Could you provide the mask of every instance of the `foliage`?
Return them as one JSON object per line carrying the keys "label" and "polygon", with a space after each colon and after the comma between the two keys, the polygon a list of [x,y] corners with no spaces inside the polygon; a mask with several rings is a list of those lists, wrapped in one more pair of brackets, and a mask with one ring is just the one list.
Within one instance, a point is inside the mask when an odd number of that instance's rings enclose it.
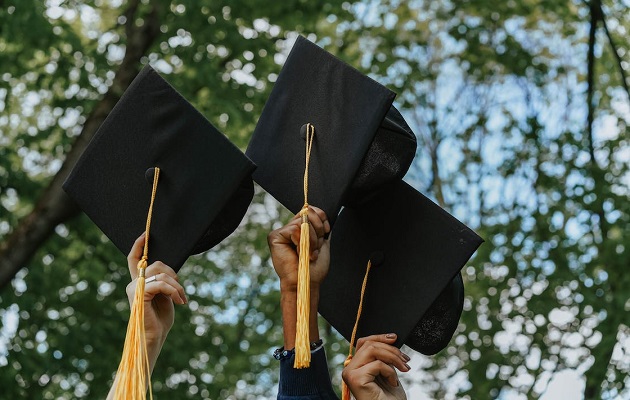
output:
{"label": "foliage", "polygon": [[[630,107],[621,72],[630,70],[626,35],[630,25],[627,1],[601,3],[615,51],[600,24],[595,48],[594,127],[592,136],[587,125],[587,49],[591,8],[587,2],[450,0],[441,2],[385,0],[309,2],[305,1],[141,1],[137,26],[157,7],[161,30],[142,63],[150,63],[233,141],[244,149],[295,33],[302,33],[399,93],[397,103],[419,138],[418,154],[408,180],[477,230],[487,241],[462,272],[466,282],[465,313],[451,345],[435,357],[424,359],[419,383],[436,398],[496,398],[510,393],[528,398],[539,398],[556,372],[572,368],[585,377],[585,398],[623,398],[628,395],[630,329],[627,321],[629,276],[626,272],[630,231],[628,130]],[[88,113],[110,87],[127,45],[124,28],[127,1],[40,1],[0,2],[0,241],[4,240],[31,210],[75,140]],[[0,385],[8,398],[61,398],[104,397],[118,361],[128,307],[123,288],[128,280],[124,258],[84,216],[63,223],[0,295]],[[153,376],[155,394],[177,398],[262,398],[274,392],[278,374],[270,350],[282,341],[277,284],[269,264],[265,238],[268,231],[289,216],[270,197],[259,191],[240,229],[214,251],[191,258],[181,272],[191,307],[177,307],[176,322]],[[339,380],[338,356],[345,351],[334,333],[327,334],[332,373]]]}

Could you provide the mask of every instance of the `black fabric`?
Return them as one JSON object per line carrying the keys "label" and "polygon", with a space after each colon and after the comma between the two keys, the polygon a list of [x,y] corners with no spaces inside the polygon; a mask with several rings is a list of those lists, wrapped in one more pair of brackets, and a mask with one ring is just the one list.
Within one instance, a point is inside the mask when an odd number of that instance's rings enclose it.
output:
{"label": "black fabric", "polygon": [[416,138],[399,114],[392,106],[395,94],[385,87],[346,64],[303,37],[299,37],[285,63],[259,120],[246,153],[258,165],[253,179],[290,210],[297,214],[304,204],[303,184],[306,142],[300,134],[302,126],[310,122],[315,128],[315,136],[309,168],[309,203],[324,210],[332,225],[341,208],[348,201],[360,199],[384,183],[402,177],[406,172],[416,151]]}
{"label": "black fabric", "polygon": [[290,356],[280,358],[280,374],[278,400],[338,400],[338,398],[333,390],[327,364],[326,356],[323,346],[311,352],[311,362],[310,367],[301,369],[292,368],[296,357],[293,351]]}
{"label": "black fabric", "polygon": [[149,247],[149,261],[161,260],[177,271],[190,254],[205,250],[225,238],[239,224],[253,196],[251,173],[256,166],[155,71],[147,65],[136,77],[102,125],[64,184],[64,189],[123,253],[127,254],[136,238],[144,231],[150,200],[152,187],[145,177],[146,170],[156,166],[161,168],[151,227]]}
{"label": "black fabric", "polygon": [[415,155],[417,144],[415,136],[398,110],[392,106],[378,130],[360,166],[359,170],[353,179],[346,203],[349,206],[358,206],[373,194],[377,193],[378,189],[391,182],[402,179],[408,170]]}
{"label": "black fabric", "polygon": [[433,355],[445,348],[448,344],[456,329],[463,309],[464,293],[464,286],[461,274],[457,274],[456,276],[440,294],[423,316],[405,340],[405,344],[416,351],[426,355]]}
{"label": "black fabric", "polygon": [[[375,334],[392,332],[398,335],[397,345],[401,346],[406,341],[421,351],[435,352],[437,347],[447,344],[457,324],[461,311],[457,312],[463,300],[455,290],[443,291],[456,277],[461,269],[481,243],[482,239],[466,226],[403,181],[399,181],[386,186],[375,196],[357,208],[346,207],[341,211],[331,238],[331,263],[328,275],[320,290],[320,303],[319,310],[322,316],[349,341],[360,300],[361,286],[369,259],[381,258],[380,264],[373,265],[368,280],[361,319],[358,327],[357,338]],[[439,325],[450,328],[432,332],[414,330],[434,303],[436,308],[444,303],[454,312],[444,313]],[[432,312],[424,326],[431,328],[438,314]],[[411,332],[421,335],[417,338],[409,338]],[[435,303],[443,292],[446,298]],[[424,344],[423,337],[430,342]]]}
{"label": "black fabric", "polygon": [[191,250],[191,254],[196,254],[204,252],[215,246],[232,233],[237,228],[245,214],[254,195],[254,187],[253,180],[249,177],[243,180],[239,186],[215,218],[208,229]]}

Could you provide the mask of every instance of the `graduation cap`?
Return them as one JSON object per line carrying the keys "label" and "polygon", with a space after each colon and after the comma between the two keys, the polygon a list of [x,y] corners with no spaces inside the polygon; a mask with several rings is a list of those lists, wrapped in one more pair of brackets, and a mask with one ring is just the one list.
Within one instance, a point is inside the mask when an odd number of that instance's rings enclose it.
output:
{"label": "graduation cap", "polygon": [[394,93],[304,38],[300,36],[289,54],[260,117],[246,153],[258,165],[253,179],[291,211],[302,214],[302,231],[299,249],[296,354],[294,367],[301,369],[310,365],[310,353],[308,337],[309,290],[308,203],[324,210],[332,227],[342,206],[361,203],[385,183],[402,179],[409,167],[416,152],[416,138],[400,113],[392,105]]}
{"label": "graduation cap", "polygon": [[[397,334],[397,347],[406,344],[415,350],[428,355],[437,353],[447,345],[457,327],[463,304],[463,285],[460,270],[483,241],[479,236],[440,207],[403,181],[399,181],[388,186],[367,202],[356,208],[343,208],[331,238],[331,261],[329,273],[320,290],[319,313],[353,345],[353,332],[360,301],[362,305],[355,338],[390,332]],[[364,280],[369,260],[371,265],[364,289]]]}
{"label": "graduation cap", "polygon": [[148,65],[136,77],[96,133],[63,186],[65,190],[123,253],[127,254],[138,236],[146,231],[143,257],[138,264],[138,277],[122,356],[116,376],[115,399],[146,399],[146,381],[151,392],[144,326],[145,269],[152,261],[161,260],[177,272],[189,255],[209,249],[229,235],[240,223],[253,196],[252,172],[255,165],[154,70]]}
{"label": "graduation cap", "polygon": [[206,251],[227,237],[240,223],[253,197],[253,185],[251,174],[255,167],[253,163],[153,69],[147,65],[133,81],[101,126],[62,187],[125,255],[129,252],[135,240],[145,229],[155,166],[160,169],[151,225],[149,263],[159,259],[177,271],[190,255]]}
{"label": "graduation cap", "polygon": [[246,153],[257,166],[253,179],[292,212],[297,214],[304,206],[303,182],[305,165],[306,127],[309,123],[314,131],[308,174],[308,202],[324,210],[332,226],[342,206],[359,203],[387,182],[402,179],[414,158],[416,147],[416,138],[400,113],[392,104],[396,94],[335,57],[299,35],[281,71],[260,117]]}

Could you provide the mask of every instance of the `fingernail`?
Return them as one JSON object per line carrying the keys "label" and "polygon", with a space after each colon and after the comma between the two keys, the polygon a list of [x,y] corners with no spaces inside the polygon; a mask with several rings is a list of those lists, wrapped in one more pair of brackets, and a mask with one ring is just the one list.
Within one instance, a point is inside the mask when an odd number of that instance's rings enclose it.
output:
{"label": "fingernail", "polygon": [[407,369],[408,370],[409,370],[412,368],[407,364],[406,363],[404,364]]}
{"label": "fingernail", "polygon": [[399,382],[397,381],[396,380],[392,386],[397,387],[399,386]]}
{"label": "fingernail", "polygon": [[404,360],[406,361],[410,361],[410,357],[406,354],[405,353],[401,353]]}
{"label": "fingernail", "polygon": [[396,334],[392,333],[390,333],[385,336],[390,339],[396,338]]}
{"label": "fingernail", "polygon": [[330,232],[331,229],[330,224],[327,219],[324,223],[324,226],[325,230],[327,233]]}

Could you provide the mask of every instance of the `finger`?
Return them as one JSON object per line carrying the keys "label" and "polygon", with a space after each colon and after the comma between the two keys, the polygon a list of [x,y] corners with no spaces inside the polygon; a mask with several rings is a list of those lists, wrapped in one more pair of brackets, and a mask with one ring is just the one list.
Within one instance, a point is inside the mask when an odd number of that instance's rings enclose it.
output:
{"label": "finger", "polygon": [[319,250],[317,233],[315,228],[314,228],[312,224],[309,224],[309,239],[310,249],[311,253],[315,251],[315,250]]}
{"label": "finger", "polygon": [[147,278],[154,275],[161,273],[167,274],[177,281],[180,280],[179,279],[175,271],[170,267],[164,263],[160,261],[156,261],[147,267],[145,274]]}
{"label": "finger", "polygon": [[[395,386],[398,381],[395,370],[389,365],[379,360],[376,360],[360,367],[352,366],[352,363],[345,368],[342,373],[342,378],[346,383],[356,398],[361,393],[373,392],[369,389],[372,384],[379,385],[380,377],[386,377],[388,384]],[[392,380],[392,373],[394,378]]]}
{"label": "finger", "polygon": [[374,381],[381,386],[381,382],[384,381],[388,384],[393,387],[399,387],[399,382],[397,374],[395,370],[392,366],[380,361],[375,361],[363,367],[366,374],[374,376]]}
{"label": "finger", "polygon": [[172,301],[177,304],[185,304],[185,300],[180,295],[178,289],[171,284],[174,282],[171,277],[168,282],[167,280],[161,281],[153,281],[146,285],[145,290],[145,301],[152,300],[156,295],[161,294],[171,298]]}
{"label": "finger", "polygon": [[396,347],[378,342],[368,342],[363,346],[361,350],[356,353],[352,360],[357,366],[365,365],[375,360],[379,360],[395,366],[398,369],[405,372],[410,370],[410,366],[405,362],[407,361],[405,355]]}
{"label": "finger", "polygon": [[396,340],[397,336],[395,333],[389,333],[385,334],[381,334],[368,336],[359,338],[356,345],[357,352],[363,345],[365,343],[369,341],[378,342],[389,344],[393,344]]}
{"label": "finger", "polygon": [[314,229],[316,233],[317,237],[323,237],[327,233],[325,229],[325,225],[326,217],[325,213],[321,210],[312,206],[309,206],[309,211],[308,215],[310,224]]}
{"label": "finger", "polygon": [[128,265],[131,275],[132,279],[135,279],[137,276],[137,266],[142,256],[144,247],[146,233],[144,231],[135,241],[127,257]]}
{"label": "finger", "polygon": [[176,289],[179,296],[185,304],[188,302],[184,288],[178,281],[177,275],[174,270],[162,262],[158,261],[149,266],[147,269],[147,278],[155,277],[153,282],[147,282],[147,288],[155,282],[165,282]]}
{"label": "finger", "polygon": [[[296,225],[296,221],[292,221],[288,224],[276,231],[282,238],[282,242],[285,242],[286,244],[290,243],[297,247],[300,243],[301,231],[301,220],[297,221],[300,225]],[[311,252],[311,256],[314,251],[319,250],[318,243],[318,239],[315,230],[311,224],[309,224],[309,244]]]}
{"label": "finger", "polygon": [[[330,231],[330,225],[327,219],[326,215],[324,211],[316,207],[309,205],[308,211],[308,215],[309,223],[314,227],[317,237],[324,237],[324,235]],[[301,224],[301,213],[297,213],[292,219],[289,223],[293,223],[297,221]]]}
{"label": "finger", "polygon": [[321,221],[322,225],[322,233],[318,236],[322,236],[322,237],[326,234],[330,232],[331,228],[326,213],[321,209],[317,207],[313,206],[309,206],[310,210],[319,217],[319,221]]}
{"label": "finger", "polygon": [[292,245],[297,246],[299,243],[299,225],[298,225],[292,221],[288,224],[278,229],[271,232],[268,236],[268,243],[270,247],[278,245]]}

